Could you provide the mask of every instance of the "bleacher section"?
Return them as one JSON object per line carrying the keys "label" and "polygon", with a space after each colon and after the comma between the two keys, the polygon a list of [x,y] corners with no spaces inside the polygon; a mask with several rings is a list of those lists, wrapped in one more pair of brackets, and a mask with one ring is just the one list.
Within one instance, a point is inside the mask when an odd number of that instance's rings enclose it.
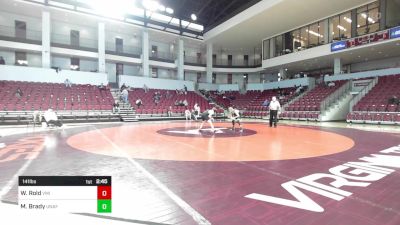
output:
{"label": "bleacher section", "polygon": [[329,96],[341,87],[347,81],[336,81],[334,86],[329,86],[324,84],[320,84],[300,98],[285,107],[285,111],[279,116],[284,119],[299,120],[318,120],[321,112],[321,103]]}
{"label": "bleacher section", "polygon": [[[100,90],[97,86],[89,85],[72,85],[72,87],[68,88],[63,84],[57,83],[23,82],[17,81],[0,81],[0,111],[28,111],[39,110],[43,111],[51,108],[55,110],[112,110],[113,98],[110,91],[105,89]],[[18,88],[23,92],[21,98],[16,98],[16,92]]]}
{"label": "bleacher section", "polygon": [[[4,124],[8,123],[13,124],[30,121],[31,120],[33,111],[45,111],[50,108],[56,111],[59,117],[63,122],[92,121],[119,121],[119,116],[111,113],[113,101],[113,97],[108,89],[101,89],[93,85],[73,85],[67,89],[64,84],[58,83],[27,82],[15,81],[0,81],[0,122]],[[17,97],[16,92],[19,88],[22,93],[22,97]]]}
{"label": "bleacher section", "polygon": [[278,96],[281,105],[283,105],[290,101],[295,95],[296,88],[284,88],[286,89],[272,90],[266,90],[262,91],[254,90],[247,91],[244,95],[236,91],[232,91],[223,93],[219,93],[215,91],[210,92],[210,96],[213,98],[216,103],[226,108],[232,106],[238,109],[243,112],[243,117],[250,117],[259,118],[264,117],[268,115],[268,111],[267,107],[262,105],[266,99],[270,100],[274,96]]}
{"label": "bleacher section", "polygon": [[[62,83],[25,82],[17,81],[0,81],[0,124],[14,124],[31,122],[34,111],[45,111],[50,108],[56,111],[61,121],[69,122],[120,121],[121,115],[112,113],[112,106],[114,102],[114,97],[109,89],[91,85],[74,84],[68,88]],[[327,101],[338,93],[347,81],[336,81],[334,86],[323,84],[318,85],[301,96],[296,92],[296,88],[292,88],[258,91],[247,91],[244,95],[237,91],[233,91],[221,93],[215,91],[207,92],[206,96],[210,97],[217,105],[217,113],[222,116],[224,109],[218,106],[226,108],[232,106],[239,109],[246,118],[262,118],[268,116],[268,108],[262,105],[266,99],[270,100],[273,96],[277,96],[284,110],[279,117],[283,119],[300,120],[320,120],[322,113],[327,111],[327,107],[332,106],[333,101]],[[172,116],[181,119],[186,108],[192,111],[196,102],[200,107],[202,112],[213,107],[215,103],[210,103],[207,99],[193,91],[189,91],[185,94],[180,91],[159,89],[149,89],[147,93],[141,88],[134,88],[129,91],[129,102],[134,109],[134,118],[173,119],[168,116],[169,107],[172,107]],[[399,104],[400,90],[400,75],[395,75],[380,77],[377,84],[353,107],[352,112],[347,115],[347,122],[362,123],[400,124],[400,108]],[[185,99],[189,105],[186,106],[174,104]],[[154,100],[154,95],[158,92],[161,97],[157,104]],[[141,99],[143,104],[139,107],[135,106],[136,99]],[[19,88],[23,95],[19,97],[16,93]],[[356,103],[361,96],[353,101]]]}
{"label": "bleacher section", "polygon": [[391,98],[395,95],[398,99],[400,95],[400,75],[394,75],[388,76],[380,77],[375,87],[356,104],[353,108],[352,112],[347,115],[347,122],[362,123],[369,123],[392,124],[400,124],[400,107],[398,103],[391,102]]}
{"label": "bleacher section", "polygon": [[[172,107],[172,112],[173,116],[182,116],[186,108],[185,106],[175,106],[175,101],[182,101],[187,100],[188,104],[187,108],[191,111],[196,103],[199,105],[202,112],[213,107],[213,105],[209,104],[207,100],[193,91],[188,91],[187,94],[180,94],[173,90],[151,89],[146,93],[143,89],[139,88],[129,90],[129,100],[131,104],[136,110],[136,114],[142,115],[155,116],[167,116],[168,110],[171,105]],[[160,100],[158,104],[156,104],[153,98],[156,92],[159,92],[161,96]],[[136,99],[141,99],[143,104],[142,106],[138,107],[135,105]],[[217,108],[217,113],[223,113],[224,109]],[[166,96],[168,91],[168,97]]]}
{"label": "bleacher section", "polygon": [[250,101],[246,107],[246,111],[243,113],[245,117],[248,117],[261,118],[269,115],[268,106],[262,106],[262,105],[266,99],[271,100],[273,96],[277,97],[281,105],[282,106],[289,102],[290,100],[294,98],[296,94],[295,92],[296,88],[287,88],[283,89],[277,90],[272,90],[256,91],[257,95],[258,94],[255,98]]}

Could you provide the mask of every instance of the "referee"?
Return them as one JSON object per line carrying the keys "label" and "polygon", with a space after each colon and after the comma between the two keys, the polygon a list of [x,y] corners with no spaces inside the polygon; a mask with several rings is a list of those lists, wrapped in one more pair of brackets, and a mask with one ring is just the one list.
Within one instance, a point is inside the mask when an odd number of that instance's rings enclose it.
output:
{"label": "referee", "polygon": [[277,127],[277,121],[278,111],[282,110],[279,102],[275,96],[273,96],[271,101],[269,105],[270,114],[270,118],[269,123],[270,127],[272,127],[273,123],[275,128]]}

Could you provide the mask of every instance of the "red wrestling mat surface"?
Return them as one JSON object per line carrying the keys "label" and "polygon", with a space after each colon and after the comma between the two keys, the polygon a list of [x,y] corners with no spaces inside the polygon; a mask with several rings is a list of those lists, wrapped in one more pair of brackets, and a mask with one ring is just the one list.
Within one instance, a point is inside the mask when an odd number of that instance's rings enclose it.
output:
{"label": "red wrestling mat surface", "polygon": [[354,143],[352,139],[345,136],[329,132],[305,128],[286,126],[280,126],[276,129],[264,124],[245,124],[244,132],[230,130],[230,123],[215,123],[217,130],[215,134],[206,129],[202,132],[198,132],[196,123],[165,123],[163,124],[129,125],[117,127],[98,129],[77,134],[68,138],[67,143],[73,148],[93,153],[114,156],[119,156],[122,151],[133,158],[147,159],[187,161],[261,161],[306,158],[327,155],[345,151],[353,147]]}

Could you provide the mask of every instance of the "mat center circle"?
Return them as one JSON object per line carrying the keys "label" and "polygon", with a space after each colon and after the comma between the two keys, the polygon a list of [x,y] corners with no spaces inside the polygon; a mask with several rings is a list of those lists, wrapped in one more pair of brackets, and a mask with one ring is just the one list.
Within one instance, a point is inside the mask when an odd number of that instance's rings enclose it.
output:
{"label": "mat center circle", "polygon": [[222,138],[235,137],[248,136],[253,135],[257,133],[257,131],[249,129],[244,129],[236,128],[234,129],[226,127],[215,127],[214,131],[210,128],[206,128],[201,130],[195,127],[174,127],[172,128],[168,128],[162,129],[157,131],[157,133],[164,135],[179,137],[186,137],[209,138]]}

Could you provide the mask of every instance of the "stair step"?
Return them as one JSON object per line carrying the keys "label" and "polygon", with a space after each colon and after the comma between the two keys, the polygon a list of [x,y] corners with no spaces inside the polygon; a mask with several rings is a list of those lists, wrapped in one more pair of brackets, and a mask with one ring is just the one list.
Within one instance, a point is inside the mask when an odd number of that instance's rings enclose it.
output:
{"label": "stair step", "polygon": [[137,122],[140,120],[134,119],[123,119],[124,122]]}

